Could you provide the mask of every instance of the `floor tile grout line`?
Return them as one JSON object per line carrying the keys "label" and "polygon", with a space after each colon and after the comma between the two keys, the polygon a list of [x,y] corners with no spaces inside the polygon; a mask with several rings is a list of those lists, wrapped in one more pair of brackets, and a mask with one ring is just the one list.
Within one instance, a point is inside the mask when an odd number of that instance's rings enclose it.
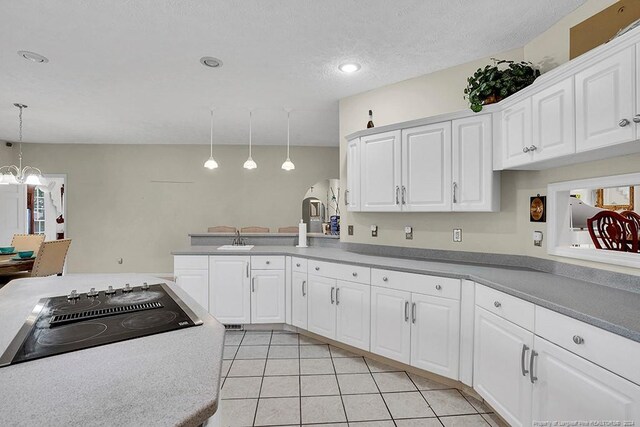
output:
{"label": "floor tile grout line", "polygon": [[[261,392],[262,394],[262,388],[264,380],[264,371],[263,369],[263,374],[260,381],[260,384],[256,406],[253,423],[252,425],[255,426],[257,419],[257,415],[260,402]],[[269,344],[267,350],[267,358],[265,358],[265,365],[264,369],[266,369],[266,365],[271,342],[273,334],[272,330],[271,333],[269,340]]]}
{"label": "floor tile grout line", "polygon": [[365,358],[363,356],[363,361],[372,378],[382,400],[385,406],[394,425],[395,426],[397,427],[397,424],[388,406],[386,401],[383,396],[379,386],[378,385],[375,377]]}
{"label": "floor tile grout line", "polygon": [[300,336],[301,335],[297,334],[298,348],[298,360],[297,358],[298,366],[298,372],[299,394],[299,415],[300,425],[302,425],[302,390],[301,377],[302,379],[301,372],[301,368],[300,347]]}
{"label": "floor tile grout line", "polygon": [[411,377],[412,376],[407,374],[410,380],[418,390],[419,393],[422,398],[427,404],[433,413],[435,417],[442,426],[444,426],[444,424],[440,419],[440,418],[424,395],[423,391],[430,391],[428,390],[420,390],[420,389],[415,382]]}
{"label": "floor tile grout line", "polygon": [[333,357],[333,355],[329,348],[329,353],[331,361],[331,363],[333,367],[333,373],[335,377],[336,383],[338,388],[338,392],[340,396],[340,400],[342,405],[344,416],[345,421],[348,425],[349,421],[346,410],[346,408],[343,397],[339,381],[338,380],[338,375],[337,371]]}

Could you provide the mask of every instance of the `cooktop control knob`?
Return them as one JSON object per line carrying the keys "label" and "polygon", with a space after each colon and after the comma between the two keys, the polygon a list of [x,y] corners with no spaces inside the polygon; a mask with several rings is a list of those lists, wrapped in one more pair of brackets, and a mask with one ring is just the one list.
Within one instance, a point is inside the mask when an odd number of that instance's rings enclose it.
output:
{"label": "cooktop control knob", "polygon": [[147,282],[144,282],[142,285],[142,290],[149,290],[149,286]]}
{"label": "cooktop control knob", "polygon": [[132,291],[132,288],[131,288],[129,283],[128,283],[124,285],[126,286],[122,289],[123,294],[124,293],[128,293]]}
{"label": "cooktop control knob", "polygon": [[78,295],[77,290],[73,289],[75,290],[72,290],[68,296],[67,295],[68,300],[75,300],[79,298],[79,293]]}
{"label": "cooktop control knob", "polygon": [[112,295],[116,293],[116,290],[112,287],[114,286],[109,285],[107,290],[105,290],[105,295]]}
{"label": "cooktop control knob", "polygon": [[88,297],[96,297],[100,294],[99,293],[96,289],[92,287],[88,293],[87,294]]}

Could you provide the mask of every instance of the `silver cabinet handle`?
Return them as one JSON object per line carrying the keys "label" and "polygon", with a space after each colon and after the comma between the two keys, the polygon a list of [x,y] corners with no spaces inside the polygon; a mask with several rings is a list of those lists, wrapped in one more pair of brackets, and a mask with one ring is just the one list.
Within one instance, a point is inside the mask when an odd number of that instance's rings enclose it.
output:
{"label": "silver cabinet handle", "polygon": [[404,311],[405,321],[408,322],[409,320],[409,315],[408,311],[409,307],[409,301],[405,301],[405,306]]}
{"label": "silver cabinet handle", "polygon": [[316,266],[315,269],[317,271],[319,271],[320,268]]}
{"label": "silver cabinet handle", "polygon": [[578,335],[574,335],[573,337],[573,341],[574,343],[579,345],[584,343],[584,339],[580,336]]}
{"label": "silver cabinet handle", "polygon": [[357,277],[358,273],[357,275],[357,272],[353,272],[352,275],[353,277]]}
{"label": "silver cabinet handle", "polygon": [[437,290],[441,290],[442,289],[441,284],[440,286],[439,284],[435,286],[436,291]]}
{"label": "silver cabinet handle", "polygon": [[529,371],[525,369],[525,359],[526,353],[529,349],[529,347],[527,345],[523,344],[521,355],[521,371],[523,376],[526,376]]}
{"label": "silver cabinet handle", "polygon": [[246,263],[246,276],[248,279],[249,275],[249,263]]}
{"label": "silver cabinet handle", "polygon": [[636,114],[633,119],[633,122],[636,123],[640,123],[640,114]]}
{"label": "silver cabinet handle", "polygon": [[528,153],[530,151],[528,147],[524,146],[526,147],[523,147],[523,151],[524,153]]}
{"label": "silver cabinet handle", "polygon": [[337,288],[336,287],[335,295],[336,305],[339,305],[339,290],[341,289]]}
{"label": "silver cabinet handle", "polygon": [[305,285],[306,285],[306,281],[303,281],[302,284],[302,295],[303,297],[306,296]]}
{"label": "silver cabinet handle", "polygon": [[255,277],[251,279],[251,282],[252,292],[255,292]]}
{"label": "silver cabinet handle", "polygon": [[529,151],[534,152],[532,151],[536,151],[538,147],[534,145],[532,145],[529,147]]}
{"label": "silver cabinet handle", "polygon": [[452,193],[453,191],[453,203],[457,203],[456,191],[457,189],[457,183],[455,182],[453,182]]}
{"label": "silver cabinet handle", "polygon": [[501,303],[498,301],[494,301],[494,306],[497,308],[501,307]]}
{"label": "silver cabinet handle", "polygon": [[266,265],[269,265],[270,263],[271,262],[267,260],[266,263]]}
{"label": "silver cabinet handle", "polygon": [[385,276],[381,279],[385,282],[389,281],[388,280],[388,277]]}
{"label": "silver cabinet handle", "polygon": [[345,198],[344,203],[345,206],[348,206],[349,202],[348,204],[348,198],[349,190],[345,190],[344,197]]}
{"label": "silver cabinet handle", "polygon": [[399,196],[399,190],[400,190],[399,186],[396,186],[396,190],[395,194],[396,200],[396,205],[400,203]]}
{"label": "silver cabinet handle", "polygon": [[406,204],[406,188],[403,184],[402,189],[402,203],[403,205]]}
{"label": "silver cabinet handle", "polygon": [[412,303],[412,323],[415,324],[416,322],[416,303]]}
{"label": "silver cabinet handle", "polygon": [[529,369],[530,380],[532,384],[538,379],[534,374],[534,358],[539,354],[533,350],[532,349],[531,354]]}
{"label": "silver cabinet handle", "polygon": [[629,120],[625,118],[626,119],[621,119],[618,124],[620,127],[624,127],[631,123],[630,122]]}
{"label": "silver cabinet handle", "polygon": [[331,304],[334,304],[335,300],[334,297],[335,287],[331,287],[330,297],[331,301]]}

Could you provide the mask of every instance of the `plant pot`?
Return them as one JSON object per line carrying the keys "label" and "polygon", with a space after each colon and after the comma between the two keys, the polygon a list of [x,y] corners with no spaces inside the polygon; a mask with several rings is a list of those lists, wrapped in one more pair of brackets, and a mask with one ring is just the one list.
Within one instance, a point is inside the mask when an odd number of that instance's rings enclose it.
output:
{"label": "plant pot", "polygon": [[502,99],[494,94],[493,94],[489,96],[483,101],[483,105],[487,105],[496,103],[500,101]]}

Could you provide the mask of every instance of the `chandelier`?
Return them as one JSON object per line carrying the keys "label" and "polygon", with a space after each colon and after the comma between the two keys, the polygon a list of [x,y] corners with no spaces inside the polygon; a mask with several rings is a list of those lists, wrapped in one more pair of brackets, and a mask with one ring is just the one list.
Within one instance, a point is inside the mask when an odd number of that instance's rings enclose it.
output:
{"label": "chandelier", "polygon": [[25,104],[15,103],[13,105],[19,109],[19,162],[18,166],[14,165],[8,165],[0,167],[0,185],[17,184],[23,184],[39,186],[43,184],[42,172],[37,168],[30,166],[22,166],[22,150],[23,128],[23,121],[22,117],[23,113],[23,109],[28,107]]}

